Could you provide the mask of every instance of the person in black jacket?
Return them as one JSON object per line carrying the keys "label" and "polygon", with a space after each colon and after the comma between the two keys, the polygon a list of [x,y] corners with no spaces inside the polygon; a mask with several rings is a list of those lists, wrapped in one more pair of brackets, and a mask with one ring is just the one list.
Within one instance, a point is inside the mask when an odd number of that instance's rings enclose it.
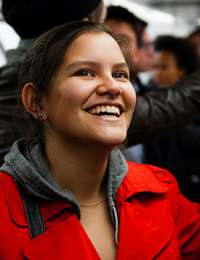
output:
{"label": "person in black jacket", "polygon": [[[191,200],[200,202],[200,194],[199,189],[200,181],[199,166],[200,144],[200,121],[196,119],[196,121],[181,127],[172,130],[167,133],[159,134],[149,140],[144,144],[145,150],[145,163],[156,165],[171,171],[178,181],[183,193]],[[188,75],[197,69],[199,66],[197,51],[194,45],[186,39],[169,35],[162,35],[157,37],[154,43],[155,54],[153,60],[152,83],[155,83],[158,89],[171,88],[175,82],[178,82],[184,75]]]}
{"label": "person in black jacket", "polygon": [[[0,155],[0,164],[2,163],[4,154],[8,152],[14,140],[23,135],[24,131],[19,134],[19,130],[25,127],[29,129],[29,125],[20,112],[16,113],[17,95],[17,80],[19,68],[27,49],[31,45],[35,38],[39,36],[41,32],[41,27],[44,31],[54,26],[68,20],[79,19],[89,16],[89,19],[96,19],[96,14],[90,12],[100,6],[98,14],[98,18],[105,14],[105,10],[102,6],[102,2],[97,0],[92,0],[84,1],[85,10],[86,12],[78,16],[82,9],[80,7],[83,1],[74,1],[70,2],[70,6],[74,6],[73,12],[63,8],[62,4],[50,6],[49,1],[29,1],[29,5],[24,1],[3,0],[2,5],[2,9],[5,20],[18,32],[22,39],[18,49],[9,53],[8,63],[4,67],[0,68]],[[131,145],[142,142],[162,130],[165,131],[169,128],[174,127],[188,122],[199,116],[200,102],[200,73],[198,72],[189,77],[185,78],[172,89],[168,89],[164,91],[153,91],[142,96],[138,97],[135,111],[128,134],[128,145]],[[48,24],[48,27],[43,28],[40,24]],[[16,124],[12,127],[14,120]],[[26,35],[29,31],[29,37]]]}

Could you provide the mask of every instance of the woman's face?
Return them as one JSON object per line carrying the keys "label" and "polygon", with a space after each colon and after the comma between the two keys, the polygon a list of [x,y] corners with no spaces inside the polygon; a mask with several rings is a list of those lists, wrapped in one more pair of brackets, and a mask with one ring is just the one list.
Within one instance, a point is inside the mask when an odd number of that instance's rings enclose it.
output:
{"label": "woman's face", "polygon": [[133,87],[129,80],[129,70],[127,66],[123,55],[116,41],[109,35],[105,33],[88,32],[79,36],[70,46],[65,54],[64,61],[56,75],[54,76],[50,90],[42,100],[43,109],[47,116],[47,136],[71,142],[75,144],[75,142],[88,144],[92,142],[112,146],[118,145],[124,141],[134,108],[136,99]]}
{"label": "woman's face", "polygon": [[154,56],[153,65],[153,69],[152,74],[154,82],[160,87],[163,88],[170,87],[174,85],[183,75],[184,74],[184,70],[178,67],[176,60],[176,59],[172,53],[165,51],[158,51],[160,52],[155,52]]}

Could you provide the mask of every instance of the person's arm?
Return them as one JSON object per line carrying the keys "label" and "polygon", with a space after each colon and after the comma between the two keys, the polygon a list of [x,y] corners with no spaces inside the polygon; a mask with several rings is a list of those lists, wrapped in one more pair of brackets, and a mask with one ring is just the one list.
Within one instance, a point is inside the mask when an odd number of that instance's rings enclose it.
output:
{"label": "person's arm", "polygon": [[128,146],[129,146],[149,140],[155,135],[172,128],[177,127],[190,122],[200,117],[200,69],[198,71],[184,78],[171,88],[160,90],[152,91],[142,96],[138,96],[135,110],[130,127],[128,133]]}

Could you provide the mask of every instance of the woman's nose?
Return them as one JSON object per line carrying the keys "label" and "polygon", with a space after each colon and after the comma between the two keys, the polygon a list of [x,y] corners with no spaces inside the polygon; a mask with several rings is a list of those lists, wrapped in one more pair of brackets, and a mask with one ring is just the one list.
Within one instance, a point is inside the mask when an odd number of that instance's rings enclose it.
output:
{"label": "woman's nose", "polygon": [[97,88],[97,93],[100,95],[106,95],[113,96],[113,97],[121,95],[122,91],[122,89],[120,85],[120,81],[119,83],[115,78],[110,77],[106,77],[108,78],[102,80],[102,81]]}

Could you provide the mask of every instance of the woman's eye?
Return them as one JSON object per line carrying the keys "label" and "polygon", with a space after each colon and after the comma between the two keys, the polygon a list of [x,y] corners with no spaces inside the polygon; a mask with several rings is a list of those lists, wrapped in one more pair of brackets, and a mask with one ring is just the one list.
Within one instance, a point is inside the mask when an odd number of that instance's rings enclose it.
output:
{"label": "woman's eye", "polygon": [[119,78],[124,79],[122,78],[126,79],[129,79],[129,74],[127,72],[121,71],[116,71],[118,72],[113,72],[112,75],[114,78]]}
{"label": "woman's eye", "polygon": [[88,77],[94,77],[95,75],[96,74],[92,71],[88,69],[80,69],[82,70],[78,70],[75,74],[75,76]]}

